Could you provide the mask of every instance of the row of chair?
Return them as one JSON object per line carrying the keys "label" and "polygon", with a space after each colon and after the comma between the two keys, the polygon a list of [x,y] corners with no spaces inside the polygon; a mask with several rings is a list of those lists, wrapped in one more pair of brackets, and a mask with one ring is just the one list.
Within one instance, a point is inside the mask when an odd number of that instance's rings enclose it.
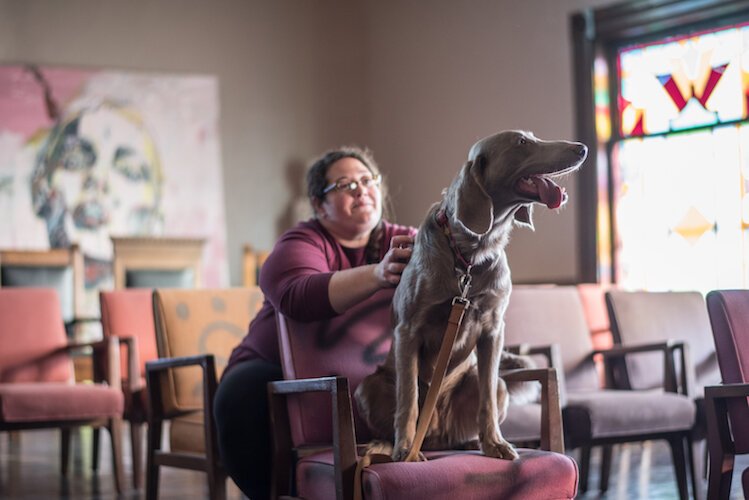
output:
{"label": "row of chair", "polygon": [[[747,293],[716,292],[707,297],[713,322],[711,329],[702,295],[692,293],[654,293],[608,291],[606,299],[615,348],[595,349],[580,287],[515,287],[506,315],[506,344],[533,354],[541,354],[550,368],[534,375],[545,385],[542,402],[511,407],[502,431],[512,441],[559,452],[564,450],[561,440],[562,421],[567,449],[581,448],[580,490],[586,489],[590,450],[599,445],[603,450],[601,489],[606,489],[613,443],[665,438],[671,445],[680,497],[687,497],[687,469],[692,469],[693,491],[697,492],[692,446],[710,430],[721,439],[711,439],[710,491],[730,490],[733,455],[746,449],[746,443],[732,441],[737,424],[725,417],[729,411],[746,411],[745,386],[709,387],[706,407],[699,386],[719,382],[704,375],[716,363],[709,332],[715,333],[720,366],[741,366],[741,338],[723,341],[723,355],[717,332],[740,333],[741,320],[730,316],[732,310],[749,311]],[[95,418],[84,419],[47,409],[47,421],[15,413],[43,389],[51,393],[72,376],[65,368],[67,350],[56,295],[47,290],[5,289],[0,290],[0,387],[2,430],[12,430],[52,425],[67,429],[84,423],[108,427],[112,436],[115,481],[122,488],[122,465],[118,461],[119,414],[131,421],[134,484],[142,484],[141,448],[143,423],[150,414],[147,495],[156,498],[159,465],[181,466],[208,472],[210,497],[219,499],[225,495],[225,477],[216,454],[210,413],[204,415],[202,409],[210,406],[214,389],[231,347],[239,341],[262,299],[259,290],[126,290],[101,293],[102,324],[107,340],[96,345],[95,381],[107,384],[89,386],[110,396]],[[308,332],[308,326],[278,317],[285,378],[319,380],[272,386],[276,447],[276,491],[280,494],[321,489],[320,484],[298,484],[319,468],[332,470],[333,493],[351,492],[349,469],[342,464],[357,458],[355,444],[366,442],[367,434],[351,405],[341,375],[351,390],[373,368],[390,345],[380,332],[354,332],[353,341],[339,341],[332,323],[326,332]],[[307,388],[334,393],[335,407],[307,395],[286,407],[283,397]],[[377,468],[364,474],[365,483],[380,488],[388,476],[398,485],[401,471],[390,466],[391,478]],[[542,455],[557,465],[543,469],[577,481],[577,472],[555,454]],[[169,452],[160,449],[162,422],[172,420]],[[360,314],[387,314],[387,306],[374,301],[363,305]],[[465,455],[425,467],[461,471],[452,461],[463,462]],[[502,461],[495,461],[487,468],[474,464],[492,477],[502,476]],[[338,442],[337,452],[322,456],[314,452],[327,442]],[[724,382],[744,382],[738,374],[724,370]],[[603,356],[605,381],[600,380],[595,357]],[[123,345],[122,360],[112,354],[117,338]],[[296,482],[286,473],[296,461]],[[448,482],[457,479],[443,471],[439,477]],[[67,451],[67,431],[63,433],[63,456]],[[45,386],[22,388],[34,382],[44,382]],[[39,341],[42,334],[50,334],[49,341]],[[65,401],[89,396],[68,396]],[[331,424],[334,414],[340,426]]]}

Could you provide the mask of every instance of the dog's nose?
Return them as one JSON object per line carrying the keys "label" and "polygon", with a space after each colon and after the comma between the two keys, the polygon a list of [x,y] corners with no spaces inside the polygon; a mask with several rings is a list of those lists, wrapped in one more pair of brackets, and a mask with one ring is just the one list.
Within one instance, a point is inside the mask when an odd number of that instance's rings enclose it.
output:
{"label": "dog's nose", "polygon": [[587,154],[588,150],[587,146],[583,144],[579,144],[576,148],[576,150],[577,154],[581,157],[585,157]]}

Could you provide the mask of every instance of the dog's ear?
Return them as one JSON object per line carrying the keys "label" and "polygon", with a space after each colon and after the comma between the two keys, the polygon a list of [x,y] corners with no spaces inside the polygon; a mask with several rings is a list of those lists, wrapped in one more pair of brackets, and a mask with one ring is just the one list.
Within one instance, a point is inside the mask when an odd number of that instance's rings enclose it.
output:
{"label": "dog's ear", "polygon": [[534,227],[532,219],[533,205],[531,204],[524,204],[519,207],[516,211],[514,215],[514,220],[517,225],[529,228],[534,231]]}
{"label": "dog's ear", "polygon": [[473,161],[468,161],[462,170],[456,195],[456,218],[465,228],[474,233],[480,235],[486,234],[492,228],[494,216],[492,200],[481,184],[480,179],[483,157],[479,156]]}

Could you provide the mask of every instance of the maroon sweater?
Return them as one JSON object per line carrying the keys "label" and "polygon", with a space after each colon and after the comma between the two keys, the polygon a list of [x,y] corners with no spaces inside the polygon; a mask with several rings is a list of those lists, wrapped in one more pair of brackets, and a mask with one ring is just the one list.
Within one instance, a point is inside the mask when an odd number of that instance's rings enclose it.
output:
{"label": "maroon sweater", "polygon": [[[331,236],[317,220],[310,219],[285,232],[278,241],[262,268],[260,275],[260,285],[265,297],[261,310],[249,325],[249,332],[232,353],[224,374],[240,361],[258,358],[280,364],[275,315],[277,310],[293,320],[309,322],[325,320],[338,315],[331,306],[328,291],[328,284],[334,272],[367,264],[364,248],[353,249],[344,247]],[[396,235],[415,235],[417,229],[385,222],[379,257],[380,261],[389,249],[391,238]]]}

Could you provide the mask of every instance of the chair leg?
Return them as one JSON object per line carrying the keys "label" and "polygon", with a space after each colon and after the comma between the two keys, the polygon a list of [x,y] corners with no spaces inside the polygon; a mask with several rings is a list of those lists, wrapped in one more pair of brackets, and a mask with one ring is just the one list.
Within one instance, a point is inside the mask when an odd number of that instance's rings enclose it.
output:
{"label": "chair leg", "polygon": [[603,493],[608,490],[610,475],[613,451],[613,445],[603,445],[601,453],[600,486],[600,492]]}
{"label": "chair leg", "polygon": [[124,473],[122,447],[122,422],[121,418],[113,418],[109,421],[108,428],[111,439],[112,456],[115,487],[118,494],[123,493],[125,484],[124,479]]}
{"label": "chair leg", "polygon": [[696,443],[690,435],[687,439],[687,456],[692,489],[692,497],[696,500],[701,500],[702,496],[702,484],[699,471],[702,469],[700,444],[705,441],[697,441]]}
{"label": "chair leg", "polygon": [[728,500],[730,496],[733,472],[734,472],[734,455],[730,454],[724,454],[721,460],[711,458],[709,462],[708,487],[708,493],[707,498],[711,500]]}
{"label": "chair leg", "polygon": [[222,468],[215,463],[209,465],[207,472],[208,476],[209,496],[210,500],[226,500],[226,481],[227,477]]}
{"label": "chair leg", "polygon": [[675,471],[680,500],[687,500],[688,496],[687,474],[687,470],[685,452],[684,448],[685,444],[683,438],[679,437],[680,438],[671,438],[668,440],[671,448],[673,462]]}
{"label": "chair leg", "polygon": [[92,471],[98,471],[100,450],[100,428],[96,427],[98,428],[93,428],[92,443]]}
{"label": "chair leg", "polygon": [[160,450],[162,435],[162,421],[150,421],[147,430],[147,451],[146,474],[146,500],[158,500],[159,474],[159,466],[155,462],[156,451]]}
{"label": "chair leg", "polygon": [[60,438],[61,436],[61,456],[60,458],[61,474],[63,477],[67,477],[68,470],[69,464],[70,448],[71,430],[68,428],[62,428]]}
{"label": "chair leg", "polygon": [[581,493],[585,493],[588,489],[588,480],[590,467],[591,449],[591,445],[585,445],[581,447],[580,456],[579,486],[578,488]]}
{"label": "chair leg", "polygon": [[133,474],[133,485],[136,490],[140,489],[143,482],[143,424],[141,423],[131,421],[130,424],[131,446]]}

